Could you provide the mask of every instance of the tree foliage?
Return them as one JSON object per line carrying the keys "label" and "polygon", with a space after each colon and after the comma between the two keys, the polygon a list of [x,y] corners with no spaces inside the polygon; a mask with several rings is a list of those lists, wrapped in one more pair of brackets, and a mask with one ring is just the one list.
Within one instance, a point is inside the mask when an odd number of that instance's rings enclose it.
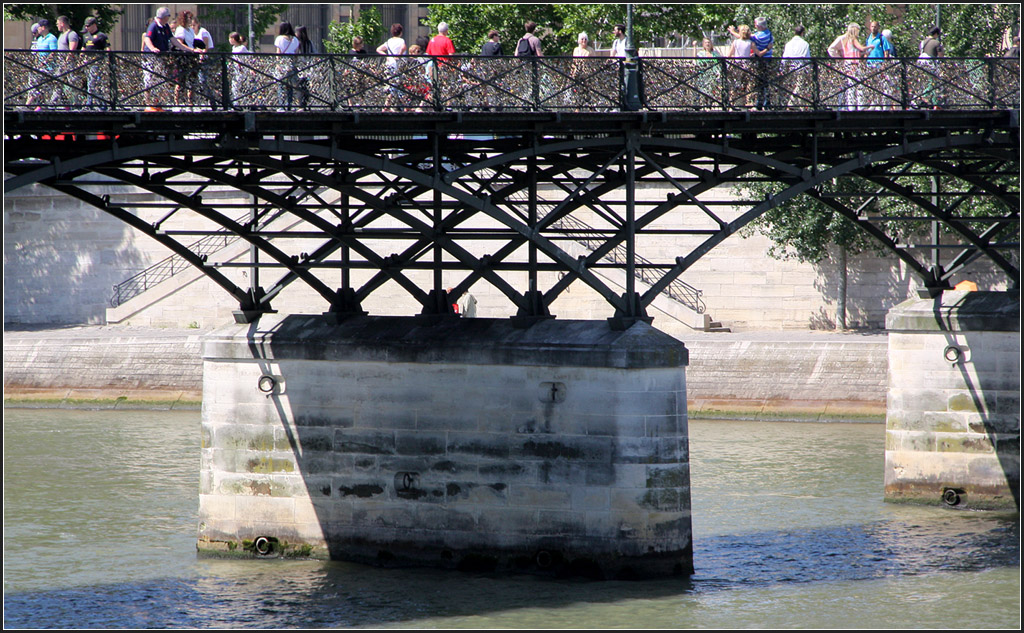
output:
{"label": "tree foliage", "polygon": [[[917,5],[744,4],[733,6],[732,22],[752,24],[756,16],[767,16],[778,45],[787,40],[795,25],[804,24],[813,56],[824,56],[826,48],[852,22],[862,25],[862,37],[870,21],[877,20],[881,27],[892,29],[898,56],[917,57],[919,43],[938,18],[946,55],[952,57],[1000,56],[1004,34],[1019,27],[1019,5],[941,5],[937,17],[935,4]],[[747,232],[758,231],[774,241],[769,253],[776,258],[815,262],[823,260],[834,245],[844,247],[850,254],[877,249],[879,245],[864,232],[829,207],[810,196],[803,195],[769,211],[749,226]],[[826,196],[835,196],[853,209],[867,203],[865,210],[872,215],[921,216],[923,212],[908,201],[897,197],[849,196],[853,192],[873,189],[854,175],[824,185],[818,189]],[[958,210],[958,214],[997,215],[1005,212],[985,197],[968,201]],[[911,233],[930,230],[929,223],[888,222],[884,228],[888,234],[906,237]],[[778,192],[783,185],[771,183],[752,183],[742,188],[748,197],[759,200]],[[932,184],[925,176],[904,176],[902,181],[914,185],[918,191],[928,191]]]}
{"label": "tree foliage", "polygon": [[[253,35],[254,42],[248,43],[251,49],[256,50],[256,44],[268,28],[276,24],[282,14],[288,9],[289,5],[285,4],[263,4],[259,5],[252,5]],[[235,5],[211,4],[200,4],[198,7],[202,16],[208,19],[220,19],[228,21],[235,19],[238,14],[235,10]],[[230,29],[248,35],[248,23],[234,24]],[[214,47],[218,50],[230,51],[230,44],[226,42],[220,42]],[[246,11],[246,23],[248,18]]]}
{"label": "tree foliage", "polygon": [[[872,20],[892,30],[899,54],[912,57],[917,55],[919,43],[938,18],[944,33],[943,38],[947,56],[999,55],[1006,30],[1019,28],[1020,4],[964,4],[942,5],[926,4],[751,3],[745,4],[634,4],[634,36],[636,45],[662,37],[680,34],[696,39],[711,34],[719,44],[727,41],[727,26],[745,23],[752,26],[757,16],[767,17],[779,47],[788,39],[797,25],[804,25],[813,56],[825,56],[827,47],[852,22],[862,26],[862,38]],[[514,42],[522,35],[525,21],[534,20],[546,55],[566,55],[570,53],[580,32],[587,32],[592,45],[610,48],[613,25],[626,23],[626,4],[488,4],[458,3],[429,5],[428,22],[433,29],[441,21],[449,23],[452,38],[459,52],[478,53],[491,28],[498,30],[504,41]]]}
{"label": "tree foliage", "polygon": [[[768,254],[778,259],[792,259],[804,262],[817,262],[827,258],[832,246],[841,246],[852,254],[867,252],[887,254],[876,240],[845,217],[811,195],[802,195],[770,210],[745,228],[744,233],[759,232],[774,241]],[[818,197],[835,200],[863,216],[872,216],[874,223],[897,242],[910,240],[927,234],[933,227],[930,221],[905,219],[925,217],[926,213],[913,202],[852,174],[817,186]],[[971,195],[953,199],[948,197],[939,199],[939,207],[956,204],[954,212],[958,217],[979,216],[1006,216],[1009,209],[989,196]],[[892,179],[902,187],[917,192],[927,199],[934,186],[933,177],[922,166],[914,165]],[[781,191],[785,185],[778,183],[750,183],[740,188],[746,199],[762,200]],[[995,179],[998,185],[1019,195],[1019,179],[1002,176]],[[971,187],[967,182],[944,178],[938,185],[945,190],[954,187],[958,191],[968,191]],[[941,229],[944,234],[949,233],[944,224]],[[905,218],[888,220],[883,218]]]}
{"label": "tree foliage", "polygon": [[[524,24],[528,19],[538,24],[536,33],[541,40],[545,55],[569,55],[580,32],[587,32],[592,46],[611,47],[613,25],[627,23],[626,4],[429,4],[428,22],[433,30],[439,22],[447,22],[457,51],[474,54],[479,52],[491,29],[498,30],[510,54],[516,40],[524,34]],[[633,24],[635,44],[676,33],[700,33],[706,24],[723,26],[729,14],[727,5],[679,4],[634,4]]]}
{"label": "tree foliage", "polygon": [[833,4],[731,4],[731,23],[752,25],[756,16],[767,17],[778,46],[789,39],[797,25],[803,25],[806,30],[804,37],[810,45],[813,56],[827,56],[826,49],[835,38],[843,34],[848,24],[855,23],[861,26],[861,40],[865,37],[868,24],[877,20],[883,29],[891,29],[898,56],[914,57],[918,55],[920,42],[937,21],[942,29],[945,54],[951,57],[975,57],[1001,54],[1002,43],[1007,30],[1019,28],[1020,4],[967,4],[939,5],[937,14],[935,4]]}
{"label": "tree foliage", "polygon": [[79,31],[84,29],[84,22],[87,17],[96,17],[100,25],[100,29],[109,31],[119,20],[123,12],[119,5],[59,4],[4,4],[4,20],[23,20],[31,22],[44,18],[50,21],[52,30],[56,31],[56,18],[63,15],[70,19],[72,28]]}
{"label": "tree foliage", "polygon": [[327,38],[323,42],[324,50],[328,53],[336,53],[345,54],[350,51],[353,38],[357,36],[363,37],[365,49],[371,51],[386,39],[384,26],[380,12],[373,5],[361,10],[357,21],[344,22],[332,21],[328,26]]}

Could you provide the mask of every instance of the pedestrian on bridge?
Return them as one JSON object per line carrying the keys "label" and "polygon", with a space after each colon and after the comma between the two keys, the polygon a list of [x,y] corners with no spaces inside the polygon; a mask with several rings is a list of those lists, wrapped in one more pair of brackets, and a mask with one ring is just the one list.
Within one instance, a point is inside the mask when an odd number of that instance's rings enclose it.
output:
{"label": "pedestrian on bridge", "polygon": [[[33,50],[37,53],[36,58],[39,69],[34,83],[38,86],[48,81],[48,77],[52,76],[54,68],[54,56],[49,53],[58,49],[57,39],[50,31],[50,25],[48,19],[41,19],[36,24],[36,38],[33,43]],[[41,88],[32,88],[25,106],[30,106],[39,101],[43,96]],[[36,110],[41,110],[43,105],[37,105]]]}
{"label": "pedestrian on bridge", "polygon": [[364,43],[364,39],[360,36],[357,35],[352,38],[351,48],[349,52],[350,55],[357,55],[364,56],[368,54],[365,48]]}
{"label": "pedestrian on bridge", "polygon": [[[296,81],[296,90],[298,95],[299,107],[304,110],[308,108],[310,104],[312,79],[310,75],[317,68],[315,59],[304,58],[300,57],[297,62]],[[318,54],[309,36],[307,27],[301,25],[295,29],[295,37],[299,44],[298,56],[310,56]]]}
{"label": "pedestrian on bridge", "polygon": [[81,39],[78,33],[72,28],[70,20],[67,16],[61,16],[57,18],[58,30],[61,34],[58,39],[58,50],[67,51],[75,51],[80,49]]}
{"label": "pedestrian on bridge", "polygon": [[388,57],[385,63],[390,79],[389,93],[385,103],[385,107],[395,107],[401,102],[402,92],[397,75],[399,70],[399,57],[407,53],[407,47],[406,42],[402,36],[404,30],[401,24],[395,22],[390,29],[391,37],[375,49],[377,53]]}
{"label": "pedestrian on bridge", "polygon": [[732,64],[731,99],[732,104],[737,107],[742,103],[746,107],[751,107],[753,103],[753,95],[750,90],[752,71],[750,60],[753,44],[751,40],[751,34],[750,27],[744,23],[736,27],[729,26],[728,31],[735,38],[731,44],[727,57],[738,60]]}
{"label": "pedestrian on bridge", "polygon": [[697,91],[695,95],[695,102],[705,102],[706,107],[713,108],[720,105],[721,87],[721,56],[710,37],[703,37],[702,42],[702,48],[696,52],[698,74],[696,83]]}
{"label": "pedestrian on bridge", "polygon": [[845,87],[841,92],[840,109],[853,110],[858,110],[862,102],[861,88],[861,74],[860,61],[862,54],[872,49],[858,42],[860,27],[855,23],[849,23],[845,33],[836,38],[828,48],[829,56],[843,61],[837,62],[836,69],[843,77],[839,80]]}
{"label": "pedestrian on bridge", "polygon": [[[99,107],[105,111],[105,100],[101,94],[106,85],[104,81],[105,69],[97,57],[92,57],[87,64],[86,103],[87,108]],[[85,29],[82,34],[82,50],[87,54],[101,53],[107,50],[109,43],[107,35],[99,30],[97,17],[91,16],[84,21]]]}
{"label": "pedestrian on bridge", "polygon": [[453,43],[448,35],[449,27],[447,23],[441,21],[437,26],[437,34],[430,39],[425,49],[425,54],[432,57],[425,70],[428,83],[432,85],[438,85],[438,81],[442,80],[441,73],[445,70],[452,70],[453,66],[447,60],[435,59],[439,57],[446,57],[455,55],[456,51]]}
{"label": "pedestrian on bridge", "polygon": [[295,33],[291,23],[286,21],[279,24],[279,34],[274,43],[277,53],[283,56],[276,66],[275,77],[278,82],[278,103],[280,111],[288,110],[292,108],[295,87],[294,85],[296,68],[295,57],[299,52],[300,44],[299,40],[295,37]]}
{"label": "pedestrian on bridge", "polygon": [[246,55],[252,52],[247,48],[245,36],[234,30],[228,36],[228,40],[232,48],[231,79],[231,101],[235,109],[247,105],[251,105],[251,83],[255,76],[255,72],[248,63],[238,56]]}
{"label": "pedestrian on bridge", "polygon": [[169,85],[174,79],[174,61],[166,54],[173,49],[194,54],[194,49],[175,37],[168,24],[171,14],[167,7],[160,7],[143,37],[143,52],[154,54],[144,57],[144,84],[150,104],[145,108],[147,112],[163,111],[162,104],[168,101],[168,97],[161,98],[157,96],[158,88],[162,88],[159,92],[167,95]]}
{"label": "pedestrian on bridge", "polygon": [[500,33],[496,30],[492,29],[488,35],[488,41],[483,45],[481,53],[482,56],[499,56],[504,55],[500,41]]}
{"label": "pedestrian on bridge", "polygon": [[865,85],[868,89],[868,109],[882,109],[886,101],[893,102],[897,100],[892,97],[895,88],[893,78],[887,70],[889,65],[882,63],[893,56],[893,49],[887,38],[881,32],[879,23],[872,20],[869,24],[869,33],[865,43],[870,50],[867,52]]}
{"label": "pedestrian on bridge", "polygon": [[1013,37],[1011,46],[1007,49],[1005,55],[1004,53],[1004,58],[1011,59],[1020,59],[1020,39],[1019,35]]}
{"label": "pedestrian on bridge", "polygon": [[539,57],[543,57],[540,40],[534,34],[537,24],[532,21],[527,21],[524,25],[525,34],[520,39],[517,44],[514,54],[517,57],[527,57],[532,56]]}
{"label": "pedestrian on bridge", "polygon": [[810,84],[811,63],[810,61],[811,53],[809,44],[803,37],[806,28],[802,25],[794,27],[794,35],[786,44],[782,56],[785,60],[784,74],[789,80],[783,83],[790,85],[790,97],[786,105],[792,108],[810,108],[813,104],[813,97],[807,92]]}
{"label": "pedestrian on bridge", "polygon": [[[198,87],[200,75],[200,66],[202,62],[202,57],[191,57],[178,58],[177,71],[177,84],[175,88],[175,102],[181,104],[180,95],[183,85],[187,102],[186,109],[191,109],[194,104],[194,89]],[[194,14],[186,9],[179,14],[178,25],[174,33],[174,37],[188,48],[201,55],[205,49],[205,43],[202,39],[198,39],[195,31],[193,22]]]}
{"label": "pedestrian on bridge", "polygon": [[455,55],[456,52],[453,41],[448,37],[449,27],[447,23],[442,22],[437,25],[437,33],[429,42],[426,48],[426,54],[432,56],[446,56]]}
{"label": "pedestrian on bridge", "polygon": [[933,78],[941,72],[941,68],[935,60],[943,55],[943,47],[941,41],[941,28],[935,25],[929,31],[925,38],[920,44],[919,64],[925,69],[928,79],[924,81],[924,86],[921,92],[922,98],[921,107],[939,109],[940,91],[937,81]]}
{"label": "pedestrian on bridge", "polygon": [[775,69],[773,57],[774,40],[766,17],[757,17],[755,21],[755,31],[751,37],[752,46],[751,51],[751,57],[755,64],[756,100],[756,106],[759,110],[769,108],[772,100],[770,95],[775,73]]}
{"label": "pedestrian on bridge", "polygon": [[616,24],[613,28],[613,40],[611,50],[611,57],[626,58],[627,54],[626,46],[627,44],[625,30],[625,26],[621,24]]}
{"label": "pedestrian on bridge", "polygon": [[578,36],[577,45],[572,52],[572,57],[590,57],[592,54],[592,50],[588,47],[589,37],[586,32],[581,32]]}

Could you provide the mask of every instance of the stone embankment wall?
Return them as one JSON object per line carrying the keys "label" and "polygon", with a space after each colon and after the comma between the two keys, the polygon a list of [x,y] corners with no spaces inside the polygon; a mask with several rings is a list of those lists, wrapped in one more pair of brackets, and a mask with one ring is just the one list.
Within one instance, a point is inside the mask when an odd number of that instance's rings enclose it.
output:
{"label": "stone embankment wall", "polygon": [[70,328],[53,330],[5,332],[3,342],[5,404],[36,406],[155,408],[198,408],[202,398],[201,332],[197,330],[164,330],[103,326]]}
{"label": "stone embankment wall", "polygon": [[[687,385],[690,416],[698,418],[716,417],[771,420],[882,421],[885,414],[887,375],[887,343],[885,335],[777,332],[769,333],[697,333],[681,338],[690,352]],[[5,402],[73,406],[196,406],[202,396],[201,338],[209,331],[107,326],[37,331],[9,331],[4,333],[4,380]]]}

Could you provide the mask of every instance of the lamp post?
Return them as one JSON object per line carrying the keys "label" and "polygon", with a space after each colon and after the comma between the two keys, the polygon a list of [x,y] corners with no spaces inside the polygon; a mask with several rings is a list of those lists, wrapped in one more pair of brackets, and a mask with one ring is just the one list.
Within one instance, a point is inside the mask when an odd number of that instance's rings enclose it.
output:
{"label": "lamp post", "polygon": [[640,86],[639,75],[639,65],[637,51],[634,43],[633,30],[633,4],[627,4],[626,45],[626,56],[623,67],[624,81],[623,109],[631,111],[637,111],[641,109],[641,101],[639,93]]}

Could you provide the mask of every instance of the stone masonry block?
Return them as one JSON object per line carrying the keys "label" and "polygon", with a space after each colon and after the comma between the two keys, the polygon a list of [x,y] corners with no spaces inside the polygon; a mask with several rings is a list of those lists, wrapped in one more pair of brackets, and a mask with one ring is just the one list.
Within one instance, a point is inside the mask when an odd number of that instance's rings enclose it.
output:
{"label": "stone masonry block", "polygon": [[334,445],[334,450],[341,453],[346,453],[370,455],[390,455],[396,452],[395,431],[378,431],[366,429],[340,429],[335,432]]}
{"label": "stone masonry block", "polygon": [[295,523],[295,499],[290,497],[240,496],[236,499],[236,511],[238,519],[242,524],[266,529],[276,526],[288,525]]}
{"label": "stone masonry block", "polygon": [[556,488],[552,487],[521,485],[511,486],[508,497],[510,505],[518,507],[555,509],[569,507],[571,503],[571,496],[568,490],[563,487]]}
{"label": "stone masonry block", "polygon": [[690,484],[688,464],[678,464],[669,466],[653,465],[646,467],[647,480],[646,484],[647,488],[688,488]]}
{"label": "stone masonry block", "polygon": [[561,510],[556,511],[550,510],[540,510],[538,514],[537,529],[546,535],[573,536],[585,536],[588,532],[585,513]]}
{"label": "stone masonry block", "polygon": [[564,459],[576,461],[584,461],[605,462],[610,461],[612,454],[612,444],[610,439],[601,437],[547,435],[539,434],[514,440],[511,449],[511,455],[516,458],[528,460],[539,459],[543,460]]}
{"label": "stone masonry block", "polygon": [[923,431],[902,431],[888,430],[886,433],[885,444],[886,450],[901,451],[925,451],[932,452],[936,450],[936,437],[934,433]]}
{"label": "stone masonry block", "polygon": [[586,512],[607,511],[609,508],[609,495],[607,486],[594,487],[589,486],[585,487],[575,487],[570,491],[571,499],[571,509]]}
{"label": "stone masonry block", "polygon": [[397,430],[395,437],[395,452],[402,455],[444,455],[446,450],[446,434],[442,432],[425,432],[402,430]]}
{"label": "stone masonry block", "polygon": [[509,438],[508,434],[475,432],[476,433],[451,432],[447,433],[447,442],[446,451],[448,455],[466,455],[492,459],[507,459],[510,453]]}

